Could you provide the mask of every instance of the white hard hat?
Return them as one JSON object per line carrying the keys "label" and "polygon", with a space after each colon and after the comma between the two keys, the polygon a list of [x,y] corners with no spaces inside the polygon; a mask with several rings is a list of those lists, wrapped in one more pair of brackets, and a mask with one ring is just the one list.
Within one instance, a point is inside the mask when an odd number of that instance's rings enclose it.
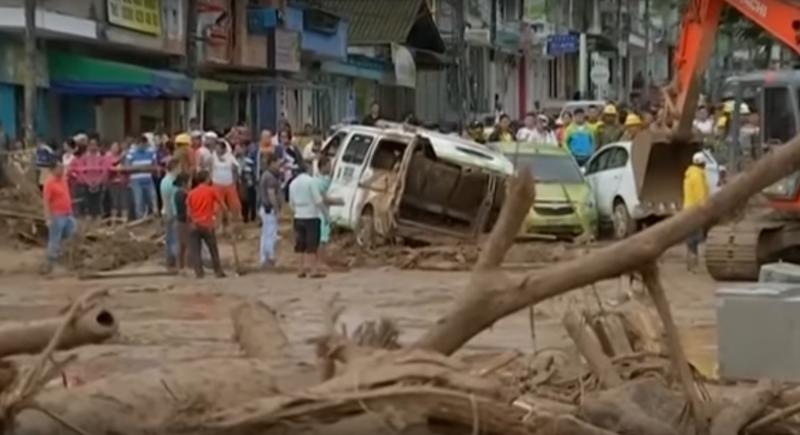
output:
{"label": "white hard hat", "polygon": [[693,154],[692,160],[693,164],[705,164],[706,160],[705,156],[703,152],[697,152]]}
{"label": "white hard hat", "polygon": [[213,131],[206,131],[203,136],[207,139],[217,139],[218,137],[217,133]]}

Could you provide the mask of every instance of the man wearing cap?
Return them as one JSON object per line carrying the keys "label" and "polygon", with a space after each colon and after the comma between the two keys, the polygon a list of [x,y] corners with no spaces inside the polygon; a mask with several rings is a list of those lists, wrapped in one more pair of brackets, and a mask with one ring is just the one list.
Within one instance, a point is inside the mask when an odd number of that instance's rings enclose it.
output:
{"label": "man wearing cap", "polygon": [[190,135],[186,133],[182,133],[177,135],[174,140],[175,146],[175,150],[173,154],[172,160],[175,160],[177,165],[177,173],[183,173],[189,175],[193,174],[194,166],[193,150],[191,148],[192,139]]}
{"label": "man wearing cap", "polygon": [[633,140],[637,133],[642,130],[643,124],[642,119],[638,115],[634,113],[629,113],[626,118],[624,125],[624,130],[621,139],[626,141]]}
{"label": "man wearing cap", "polygon": [[602,122],[598,127],[597,133],[598,147],[602,147],[611,143],[619,141],[622,135],[622,130],[618,122],[619,117],[617,109],[613,104],[607,104],[603,111]]}
{"label": "man wearing cap", "polygon": [[[685,170],[683,185],[683,208],[686,209],[702,205],[708,200],[709,194],[709,188],[706,176],[705,166],[706,162],[705,155],[701,152],[696,152],[692,158],[692,164]],[[698,258],[699,246],[705,238],[705,234],[703,229],[699,229],[690,235],[687,241],[687,269],[691,272],[695,272],[698,265]]]}

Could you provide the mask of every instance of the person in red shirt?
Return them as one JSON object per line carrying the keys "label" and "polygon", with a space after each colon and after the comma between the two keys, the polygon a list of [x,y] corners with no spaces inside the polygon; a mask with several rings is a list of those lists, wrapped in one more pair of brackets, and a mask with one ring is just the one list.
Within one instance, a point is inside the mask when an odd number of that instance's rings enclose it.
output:
{"label": "person in red shirt", "polygon": [[53,169],[51,175],[46,181],[43,188],[43,200],[44,216],[47,222],[48,230],[47,264],[45,272],[49,273],[53,268],[60,254],[62,242],[70,238],[75,234],[77,226],[73,213],[72,199],[63,164],[59,162]]}
{"label": "person in red shirt", "polygon": [[215,188],[211,184],[208,171],[200,170],[195,177],[196,185],[189,193],[186,199],[186,212],[190,224],[189,235],[189,251],[190,261],[198,278],[202,278],[204,273],[201,255],[202,244],[204,243],[210,253],[215,274],[219,278],[225,277],[220,261],[215,229],[218,207],[222,206],[221,200]]}
{"label": "person in red shirt", "polygon": [[72,163],[72,170],[75,174],[77,183],[83,194],[83,201],[81,207],[81,216],[87,216],[92,219],[98,219],[102,216],[104,195],[109,173],[108,160],[100,151],[99,143],[97,138],[94,137],[89,139],[86,151],[80,156],[75,158]]}

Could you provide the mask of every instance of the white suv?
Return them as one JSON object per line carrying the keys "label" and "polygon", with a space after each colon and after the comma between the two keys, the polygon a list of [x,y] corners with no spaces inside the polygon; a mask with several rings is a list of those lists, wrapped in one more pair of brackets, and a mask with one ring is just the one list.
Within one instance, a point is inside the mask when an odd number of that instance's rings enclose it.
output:
{"label": "white suv", "polygon": [[[601,226],[606,227],[613,227],[614,238],[624,238],[635,232],[641,222],[657,220],[671,215],[679,211],[681,204],[677,202],[663,203],[655,203],[641,200],[638,191],[631,158],[631,141],[624,141],[606,145],[592,156],[585,166],[584,172],[593,192]],[[707,180],[712,193],[718,189],[720,167],[709,151],[703,151],[706,157]],[[678,193],[682,192],[682,186],[672,186]]]}

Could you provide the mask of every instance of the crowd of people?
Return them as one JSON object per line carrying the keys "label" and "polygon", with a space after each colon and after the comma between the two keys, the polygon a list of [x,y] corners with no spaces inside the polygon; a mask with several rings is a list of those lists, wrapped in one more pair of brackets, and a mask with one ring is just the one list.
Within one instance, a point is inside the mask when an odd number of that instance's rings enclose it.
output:
{"label": "crowd of people", "polygon": [[203,253],[208,253],[216,276],[223,277],[217,239],[217,228],[229,232],[238,228],[240,222],[261,221],[260,261],[263,268],[275,267],[278,229],[282,205],[288,202],[294,214],[296,250],[301,256],[300,276],[323,277],[318,260],[318,248],[331,237],[326,208],[337,201],[325,197],[330,181],[330,161],[321,153],[322,133],[309,125],[296,138],[288,122],[283,125],[277,136],[265,129],[256,141],[246,126],[240,125],[218,132],[211,129],[202,132],[192,120],[193,129],[172,136],[158,133],[147,133],[121,141],[108,143],[95,134],[78,133],[58,147],[46,144],[39,145],[36,155],[49,231],[47,270],[52,270],[60,254],[62,242],[75,234],[78,218],[114,225],[155,216],[162,217],[165,228],[166,264],[179,273],[191,266],[198,277],[204,276]]}
{"label": "crowd of people", "polygon": [[[565,111],[561,116],[554,118],[541,111],[527,113],[522,120],[514,121],[508,115],[500,114],[493,126],[487,128],[483,122],[475,121],[469,124],[462,134],[479,143],[527,142],[564,147],[570,150],[581,166],[598,150],[604,146],[619,141],[632,140],[638,132],[647,129],[654,131],[667,132],[673,129],[676,117],[663,104],[645,109],[635,110],[623,104],[616,104],[612,102],[602,107],[591,105],[571,111]],[[735,106],[731,100],[715,106],[702,105],[698,108],[693,125],[695,132],[701,136],[707,148],[712,149],[722,162],[728,157],[724,141],[731,134],[729,122]],[[759,130],[759,113],[753,112],[743,102],[738,109],[743,116],[739,132],[745,160],[757,158],[762,149],[755,143]]]}

